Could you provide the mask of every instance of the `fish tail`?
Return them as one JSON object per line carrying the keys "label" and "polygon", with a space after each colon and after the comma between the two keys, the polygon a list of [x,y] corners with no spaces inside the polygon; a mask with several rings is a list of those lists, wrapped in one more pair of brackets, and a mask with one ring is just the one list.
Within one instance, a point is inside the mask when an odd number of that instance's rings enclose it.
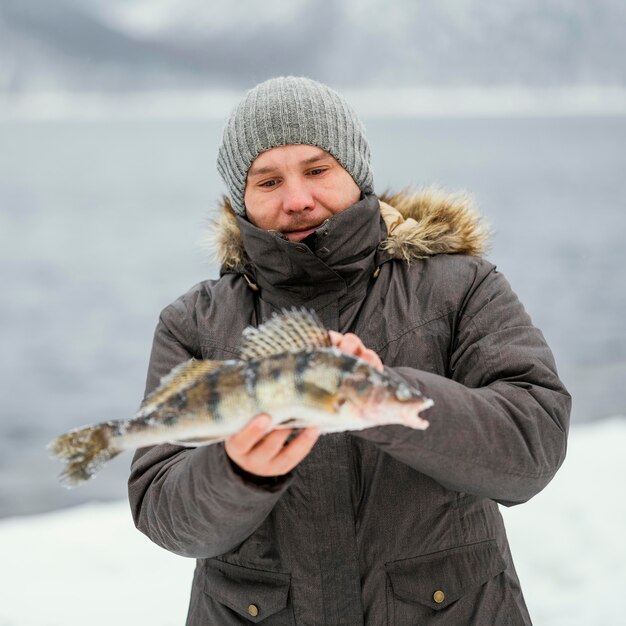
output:
{"label": "fish tail", "polygon": [[122,450],[113,444],[113,437],[115,430],[113,423],[104,423],[70,431],[56,438],[47,445],[53,457],[63,460],[66,464],[64,470],[59,476],[59,481],[67,487],[73,487],[93,477],[105,463],[119,454]]}

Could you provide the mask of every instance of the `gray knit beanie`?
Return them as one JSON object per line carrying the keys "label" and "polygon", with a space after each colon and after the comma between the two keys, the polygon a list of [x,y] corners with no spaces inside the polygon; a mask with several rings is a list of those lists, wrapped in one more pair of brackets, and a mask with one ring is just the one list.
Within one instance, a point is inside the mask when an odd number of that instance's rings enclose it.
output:
{"label": "gray knit beanie", "polygon": [[233,209],[240,215],[245,215],[244,194],[248,169],[259,154],[273,147],[294,144],[303,144],[316,146],[330,153],[352,177],[364,194],[373,193],[373,179],[370,163],[370,149],[364,134],[364,129],[355,112],[341,96],[327,86],[307,78],[290,76],[271,79],[258,85],[248,92],[231,114],[226,126],[218,156],[217,168],[230,192]]}

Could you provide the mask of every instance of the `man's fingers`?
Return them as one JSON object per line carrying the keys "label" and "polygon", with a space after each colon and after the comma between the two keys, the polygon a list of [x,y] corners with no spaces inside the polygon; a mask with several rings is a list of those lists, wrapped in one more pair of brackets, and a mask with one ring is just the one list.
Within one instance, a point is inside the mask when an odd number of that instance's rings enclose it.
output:
{"label": "man's fingers", "polygon": [[320,432],[318,427],[311,427],[303,430],[278,453],[272,462],[272,469],[275,475],[282,475],[287,473],[299,464],[310,452],[319,437]]}
{"label": "man's fingers", "polygon": [[229,454],[232,452],[239,455],[244,455],[250,452],[266,434],[271,424],[271,417],[267,414],[261,414],[254,417],[244,428],[227,439],[226,444]]}
{"label": "man's fingers", "polygon": [[249,459],[253,462],[258,459],[271,461],[284,447],[286,442],[293,429],[276,429],[268,434],[256,444],[256,445],[248,454]]}
{"label": "man's fingers", "polygon": [[332,346],[338,347],[339,344],[343,336],[342,334],[336,331],[330,330],[328,332],[331,342]]}
{"label": "man's fingers", "polygon": [[228,455],[239,467],[253,474],[261,476],[279,476],[289,472],[306,457],[319,437],[319,428],[315,427],[303,429],[294,439],[287,443],[293,429],[278,429],[268,432],[271,427],[271,417],[266,414],[261,414],[252,419],[241,431],[230,437],[225,441],[225,448]]}
{"label": "man's fingers", "polygon": [[354,355],[355,352],[364,347],[363,343],[358,336],[352,333],[347,333],[343,334],[335,331],[329,331],[329,335],[331,339],[331,343],[336,347],[348,354]]}
{"label": "man's fingers", "polygon": [[383,367],[382,361],[376,352],[366,347],[358,336],[352,333],[341,334],[335,331],[329,331],[330,340],[333,345],[346,354],[359,358],[376,368],[382,371]]}

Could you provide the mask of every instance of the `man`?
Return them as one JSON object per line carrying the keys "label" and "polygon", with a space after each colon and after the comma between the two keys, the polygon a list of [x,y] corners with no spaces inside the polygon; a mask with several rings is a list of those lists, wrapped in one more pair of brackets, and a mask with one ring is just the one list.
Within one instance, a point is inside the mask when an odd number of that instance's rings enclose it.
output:
{"label": "man", "polygon": [[316,430],[268,432],[269,416],[255,416],[245,428],[222,444],[192,449],[166,445],[137,451],[128,490],[137,528],[168,550],[197,559],[187,623],[224,625],[245,623],[327,625],[530,624],[497,504],[511,505],[525,502],[549,482],[564,459],[570,398],[557,376],[551,353],[501,273],[480,257],[486,236],[466,199],[434,193],[394,196],[385,202],[374,195],[369,150],[359,119],[343,98],[325,86],[305,78],[286,77],[265,81],[246,94],[227,122],[217,166],[229,190],[217,232],[222,260],[221,278],[200,283],[164,310],[156,330],[148,377],[148,393],[173,366],[189,358],[223,359],[236,357],[242,328],[261,323],[283,307],[305,306],[316,311],[340,349],[411,383],[436,403],[423,415],[432,423],[425,432],[394,425],[319,437]]}

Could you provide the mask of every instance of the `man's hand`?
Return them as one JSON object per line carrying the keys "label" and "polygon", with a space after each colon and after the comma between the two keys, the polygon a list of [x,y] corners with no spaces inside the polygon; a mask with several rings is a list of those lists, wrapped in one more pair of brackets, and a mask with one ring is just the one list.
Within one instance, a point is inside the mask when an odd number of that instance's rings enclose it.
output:
{"label": "man's hand", "polygon": [[329,333],[332,345],[336,347],[341,351],[347,354],[361,359],[380,371],[383,371],[383,364],[380,358],[376,352],[366,347],[358,336],[352,333],[341,334],[335,331],[329,331]]}
{"label": "man's hand", "polygon": [[[271,425],[271,417],[266,414],[260,414],[254,418],[239,432],[226,439],[225,448],[228,456],[238,466],[250,474],[267,477],[284,475],[293,469],[308,455],[319,436],[319,427],[305,428],[287,444],[287,440],[292,433],[292,429],[281,429],[268,432]],[[333,331],[329,331],[332,345],[348,355],[360,358],[378,370],[383,371],[382,361],[376,352],[366,347],[357,335],[350,333],[343,334]]]}
{"label": "man's hand", "polygon": [[301,462],[309,453],[319,436],[319,428],[315,427],[303,429],[290,443],[286,443],[293,429],[283,429],[267,432],[271,425],[271,417],[266,414],[260,414],[255,417],[239,432],[226,439],[225,444],[226,453],[233,462],[248,473],[266,477],[285,475]]}

